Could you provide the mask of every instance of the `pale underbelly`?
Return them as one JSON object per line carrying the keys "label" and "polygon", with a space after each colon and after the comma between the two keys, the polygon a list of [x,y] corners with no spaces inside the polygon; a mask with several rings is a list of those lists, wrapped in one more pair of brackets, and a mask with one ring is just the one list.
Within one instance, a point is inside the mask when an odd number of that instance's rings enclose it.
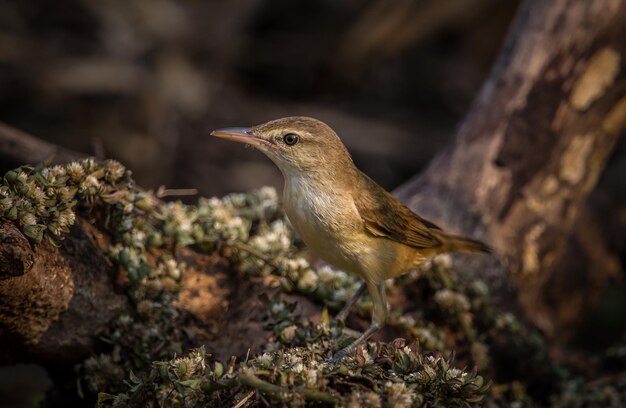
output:
{"label": "pale underbelly", "polygon": [[356,274],[369,281],[376,282],[404,273],[417,265],[413,249],[384,238],[374,237],[366,232],[359,214],[351,200],[340,194],[327,197],[301,186],[298,190],[285,189],[284,204],[289,220],[300,237],[314,254],[333,266],[346,272]]}
{"label": "pale underbelly", "polygon": [[315,228],[305,223],[292,221],[293,226],[307,246],[316,255],[326,262],[338,268],[348,272],[360,274],[361,267],[360,260],[363,249],[359,243],[351,239],[344,237],[339,238],[337,235],[321,228]]}

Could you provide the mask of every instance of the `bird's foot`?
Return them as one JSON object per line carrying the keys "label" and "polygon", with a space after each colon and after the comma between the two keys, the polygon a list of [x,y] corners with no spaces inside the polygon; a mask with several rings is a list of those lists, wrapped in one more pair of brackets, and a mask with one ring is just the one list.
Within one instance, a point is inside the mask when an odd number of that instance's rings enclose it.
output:
{"label": "bird's foot", "polygon": [[359,287],[346,303],[340,311],[335,317],[335,322],[341,321],[345,322],[349,314],[351,309],[358,300],[360,298],[367,288],[366,284],[362,283]]}
{"label": "bird's foot", "polygon": [[347,347],[343,349],[342,349],[337,352],[331,357],[327,359],[325,363],[332,366],[339,364],[346,357],[351,353],[352,349],[353,348]]}

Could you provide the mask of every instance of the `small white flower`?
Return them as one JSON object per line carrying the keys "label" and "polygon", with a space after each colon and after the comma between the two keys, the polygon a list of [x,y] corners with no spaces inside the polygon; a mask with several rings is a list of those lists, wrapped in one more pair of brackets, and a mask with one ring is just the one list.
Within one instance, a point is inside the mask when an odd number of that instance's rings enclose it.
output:
{"label": "small white flower", "polygon": [[351,291],[350,291],[345,288],[339,288],[334,291],[332,295],[333,299],[333,300],[340,301],[345,301],[355,292]]}
{"label": "small white flower", "polygon": [[318,380],[318,371],[314,369],[310,369],[306,371],[306,376],[305,383],[307,388],[316,388]]}
{"label": "small white flower", "polygon": [[59,165],[54,165],[50,170],[50,171],[54,177],[58,177],[65,176],[66,174],[66,170],[63,166]]}
{"label": "small white flower", "polygon": [[405,326],[409,327],[413,327],[416,325],[416,321],[414,317],[410,315],[406,314],[399,317],[398,318],[398,322]]}
{"label": "small white flower", "polygon": [[268,233],[264,236],[267,242],[268,241],[270,243],[275,243],[278,237],[278,235],[274,232],[273,231]]}
{"label": "small white flower", "polygon": [[277,314],[285,310],[285,306],[284,303],[280,302],[278,303],[274,303],[272,304],[270,309],[273,314]]}
{"label": "small white flower", "polygon": [[272,355],[269,353],[265,353],[263,354],[257,358],[257,361],[264,367],[269,367],[272,365],[273,361]]}
{"label": "small white flower", "polygon": [[318,282],[318,277],[316,273],[311,269],[307,269],[301,277],[298,282],[298,288],[302,290],[310,290],[316,287]]}
{"label": "small white flower", "polygon": [[129,315],[125,314],[118,318],[118,324],[122,326],[129,326],[133,321],[131,317]]}
{"label": "small white flower", "polygon": [[362,354],[364,358],[365,362],[365,365],[371,364],[373,363],[373,359],[366,349],[364,347],[362,350]]}
{"label": "small white flower", "polygon": [[13,205],[14,203],[13,199],[10,197],[6,197],[2,199],[0,199],[0,212],[9,210]]}
{"label": "small white flower", "polygon": [[131,202],[125,203],[123,209],[124,213],[128,214],[132,213],[134,209],[134,204]]}
{"label": "small white flower", "polygon": [[441,254],[437,256],[436,256],[433,261],[438,265],[444,268],[448,269],[452,267],[452,258],[450,254]]}
{"label": "small white flower", "polygon": [[334,279],[336,274],[334,270],[329,266],[327,265],[323,265],[318,271],[319,278],[321,282],[326,283],[327,283]]}
{"label": "small white flower", "polygon": [[21,171],[20,171],[17,176],[17,180],[21,182],[21,183],[25,183],[27,181],[28,177],[28,176],[25,172]]}
{"label": "small white flower", "polygon": [[381,407],[381,403],[379,395],[374,392],[367,392],[365,395],[363,403],[364,403],[363,407],[366,408],[379,408]]}
{"label": "small white flower", "polygon": [[96,164],[93,158],[86,158],[88,159],[83,159],[80,163],[83,168],[86,172],[90,172],[94,170],[96,166]]}
{"label": "small white flower", "polygon": [[296,333],[297,327],[298,326],[292,325],[286,327],[281,331],[280,336],[283,341],[287,343],[291,342],[294,338]]}
{"label": "small white flower", "polygon": [[122,164],[115,160],[108,160],[106,164],[106,171],[107,169],[106,177],[109,182],[114,182],[120,179],[124,174],[125,168]]}
{"label": "small white flower", "polygon": [[462,378],[466,376],[466,373],[465,373],[461,370],[457,368],[450,368],[446,373],[446,377],[449,379]]}
{"label": "small white flower", "polygon": [[407,408],[411,406],[415,397],[415,396],[411,390],[407,389],[405,383],[397,383],[387,382],[385,385],[385,389],[387,393],[387,401],[389,406],[400,408]]}
{"label": "small white flower", "polygon": [[339,280],[340,281],[344,281],[348,279],[348,274],[345,272],[340,270],[338,271],[334,271],[335,275],[335,279]]}
{"label": "small white flower", "polygon": [[146,239],[146,233],[143,231],[136,229],[134,229],[131,234],[132,240],[134,242],[140,244],[144,244]]}
{"label": "small white flower", "polygon": [[92,175],[88,175],[84,180],[81,186],[83,189],[87,189],[92,188],[96,189],[100,187],[100,183],[98,179]]}
{"label": "small white flower", "polygon": [[37,220],[35,215],[31,213],[24,213],[20,220],[20,221],[23,226],[27,226],[34,225],[36,224]]}
{"label": "small white flower", "polygon": [[174,279],[177,280],[181,277],[181,272],[176,261],[174,259],[170,259],[166,261],[166,265],[168,273],[169,276]]}
{"label": "small white flower", "polygon": [[83,177],[85,173],[83,168],[79,163],[75,162],[70,162],[66,167],[66,171],[70,178],[73,182],[77,182],[79,180]]}
{"label": "small white flower", "polygon": [[426,360],[428,364],[432,365],[436,364],[439,359],[436,357],[432,355],[428,355],[430,356],[426,356]]}
{"label": "small white flower", "polygon": [[45,192],[40,188],[38,187],[34,187],[34,188],[30,190],[33,200],[33,201],[38,202],[42,202],[47,199]]}
{"label": "small white flower", "polygon": [[58,220],[58,225],[68,227],[74,224],[75,220],[75,213],[70,209],[64,209],[60,214]]}
{"label": "small white flower", "polygon": [[242,226],[243,225],[243,221],[241,217],[237,216],[236,216],[232,218],[227,222],[227,227],[232,228],[238,228]]}
{"label": "small white flower", "polygon": [[258,197],[260,198],[264,205],[272,205],[278,202],[278,195],[275,188],[269,186],[265,186],[260,188],[257,192]]}
{"label": "small white flower", "polygon": [[298,265],[298,267],[302,269],[306,269],[310,266],[308,261],[304,258],[297,258],[296,261]]}
{"label": "small white flower", "polygon": [[460,293],[453,291],[449,289],[442,289],[437,291],[434,297],[434,299],[437,303],[445,308],[450,310],[463,311],[469,311],[471,306],[466,296]]}
{"label": "small white flower", "polygon": [[251,245],[262,252],[269,252],[270,248],[270,246],[268,242],[264,237],[260,236],[255,236],[250,242]]}
{"label": "small white flower", "polygon": [[280,235],[280,241],[279,239],[280,246],[283,250],[287,250],[291,245],[291,240],[288,236],[284,235]]}

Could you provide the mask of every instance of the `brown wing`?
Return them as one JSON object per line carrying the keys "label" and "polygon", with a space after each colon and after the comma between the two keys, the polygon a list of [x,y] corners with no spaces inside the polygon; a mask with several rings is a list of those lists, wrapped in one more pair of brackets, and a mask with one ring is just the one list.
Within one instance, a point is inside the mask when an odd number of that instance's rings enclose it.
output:
{"label": "brown wing", "polygon": [[366,231],[374,236],[387,238],[417,248],[427,248],[436,247],[442,244],[431,231],[441,229],[433,223],[422,218],[413,212],[398,200],[368,177],[363,174],[363,185],[358,189],[359,193],[354,199],[355,205],[365,225]]}

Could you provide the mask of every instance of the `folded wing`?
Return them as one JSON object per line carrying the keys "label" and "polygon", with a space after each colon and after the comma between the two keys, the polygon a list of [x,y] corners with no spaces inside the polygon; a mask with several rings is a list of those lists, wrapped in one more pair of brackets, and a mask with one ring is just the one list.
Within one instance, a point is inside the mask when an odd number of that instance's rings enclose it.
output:
{"label": "folded wing", "polygon": [[364,174],[361,179],[364,185],[360,186],[359,193],[354,200],[355,205],[364,223],[366,231],[375,237],[382,237],[417,248],[429,248],[438,247],[443,244],[432,230],[441,230],[438,226],[416,214]]}

